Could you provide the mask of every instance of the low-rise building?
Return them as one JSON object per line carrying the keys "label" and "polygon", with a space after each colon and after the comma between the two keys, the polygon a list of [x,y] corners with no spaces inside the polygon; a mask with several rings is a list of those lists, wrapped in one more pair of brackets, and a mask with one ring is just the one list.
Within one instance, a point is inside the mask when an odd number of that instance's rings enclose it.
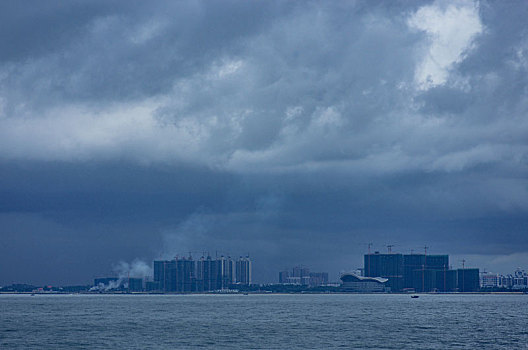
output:
{"label": "low-rise building", "polygon": [[128,281],[128,291],[133,292],[139,292],[143,291],[143,279],[141,278],[128,278],[127,283]]}
{"label": "low-rise building", "polygon": [[289,270],[285,269],[285,270],[279,272],[279,284],[287,284],[307,286],[314,287],[325,285],[328,283],[328,272],[312,272],[307,268],[303,266],[296,266]]}
{"label": "low-rise building", "polygon": [[481,288],[495,288],[500,287],[501,283],[501,277],[499,274],[493,273],[487,273],[485,272],[481,274],[480,279],[480,284]]}
{"label": "low-rise building", "polygon": [[342,282],[341,289],[346,292],[361,293],[388,292],[390,289],[386,284],[388,280],[387,278],[377,277],[368,277],[358,276],[352,273],[344,273],[340,278]]}

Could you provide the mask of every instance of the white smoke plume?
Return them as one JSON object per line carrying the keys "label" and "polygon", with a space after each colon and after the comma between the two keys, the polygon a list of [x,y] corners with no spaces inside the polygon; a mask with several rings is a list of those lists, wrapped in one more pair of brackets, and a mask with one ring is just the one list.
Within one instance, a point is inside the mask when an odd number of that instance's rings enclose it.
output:
{"label": "white smoke plume", "polygon": [[145,279],[150,278],[153,274],[152,267],[146,262],[139,259],[136,259],[129,263],[121,261],[114,267],[114,271],[118,274],[119,279],[136,278],[141,278]]}
{"label": "white smoke plume", "polygon": [[144,280],[149,280],[153,275],[153,271],[151,266],[147,263],[139,259],[135,259],[130,263],[121,260],[118,264],[114,266],[114,270],[118,276],[118,279],[114,281],[111,281],[107,284],[100,284],[91,288],[90,291],[107,291],[114,290],[118,289],[122,287],[127,290],[128,286],[128,278],[141,278]]}

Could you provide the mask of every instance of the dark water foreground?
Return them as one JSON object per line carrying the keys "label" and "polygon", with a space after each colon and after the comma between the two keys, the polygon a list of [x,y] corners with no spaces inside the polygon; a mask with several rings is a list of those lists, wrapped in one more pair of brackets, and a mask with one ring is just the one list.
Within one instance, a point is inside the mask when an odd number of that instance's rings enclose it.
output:
{"label": "dark water foreground", "polygon": [[423,295],[414,300],[407,295],[298,295],[35,295],[0,295],[0,349],[189,349],[193,348],[230,349],[321,349],[344,348],[367,349],[528,349],[528,296],[518,295]]}

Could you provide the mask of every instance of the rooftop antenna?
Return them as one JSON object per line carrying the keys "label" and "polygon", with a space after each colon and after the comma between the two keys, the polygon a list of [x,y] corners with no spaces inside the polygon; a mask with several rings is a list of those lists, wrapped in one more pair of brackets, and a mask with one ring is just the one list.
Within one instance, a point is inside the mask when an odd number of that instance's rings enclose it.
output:
{"label": "rooftop antenna", "polygon": [[392,253],[392,247],[394,247],[394,245],[387,245],[388,253]]}

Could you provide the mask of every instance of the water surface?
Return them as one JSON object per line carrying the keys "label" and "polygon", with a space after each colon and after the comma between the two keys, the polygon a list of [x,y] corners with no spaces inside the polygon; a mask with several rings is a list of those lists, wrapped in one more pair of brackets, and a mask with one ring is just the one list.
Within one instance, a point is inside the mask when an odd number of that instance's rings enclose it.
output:
{"label": "water surface", "polygon": [[332,349],[343,348],[366,349],[528,349],[528,296],[518,295],[423,295],[413,300],[407,295],[303,295],[35,295],[0,295],[0,349],[220,349]]}

